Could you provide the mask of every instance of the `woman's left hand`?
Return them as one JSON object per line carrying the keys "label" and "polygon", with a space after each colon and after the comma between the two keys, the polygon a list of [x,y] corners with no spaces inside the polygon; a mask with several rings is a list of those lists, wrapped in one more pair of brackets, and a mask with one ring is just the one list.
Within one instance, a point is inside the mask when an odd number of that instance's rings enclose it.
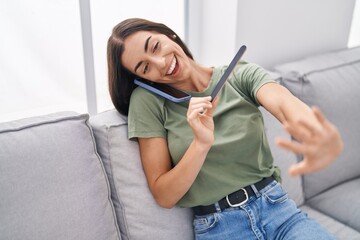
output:
{"label": "woman's left hand", "polygon": [[277,144],[281,147],[291,151],[297,154],[303,155],[303,161],[300,162],[292,166],[289,170],[289,175],[295,176],[318,171],[324,168],[334,161],[338,155],[343,151],[343,142],[337,128],[332,123],[328,121],[318,108],[314,107],[312,110],[319,124],[316,126],[305,121],[299,120],[298,122],[284,125],[286,131],[292,135],[297,141],[291,141],[283,139],[277,139]]}

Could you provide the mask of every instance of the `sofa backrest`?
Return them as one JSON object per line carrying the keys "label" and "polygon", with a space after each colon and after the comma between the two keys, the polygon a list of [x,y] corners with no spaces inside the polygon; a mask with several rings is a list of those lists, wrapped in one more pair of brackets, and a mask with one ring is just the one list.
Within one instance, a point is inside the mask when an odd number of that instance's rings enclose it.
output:
{"label": "sofa backrest", "polygon": [[359,96],[360,90],[360,47],[347,49],[311,57],[294,62],[277,66],[275,70],[283,76],[283,80],[282,84],[288,88],[293,94],[310,106],[318,106],[328,119],[338,127],[344,141],[345,146],[343,152],[334,163],[322,171],[304,176],[305,197],[310,198],[318,193],[338,184],[354,178],[359,177],[360,169],[359,142],[360,144],[360,100]]}
{"label": "sofa backrest", "polygon": [[175,207],[171,209],[162,208],[157,204],[149,190],[140,159],[139,148],[137,142],[128,140],[127,129],[127,118],[121,115],[115,110],[111,110],[96,115],[90,119],[91,124],[93,128],[98,151],[103,161],[111,185],[112,197],[117,215],[118,222],[123,240],[165,240],[169,239],[176,240],[190,240],[194,239],[192,224],[192,211],[189,209]]}
{"label": "sofa backrest", "polygon": [[75,240],[121,239],[112,203],[110,197],[110,190],[103,166],[97,153],[92,131],[88,123],[88,116],[69,112],[60,113],[26,119],[0,124],[0,239],[21,240],[25,239],[44,240],[53,239],[62,240],[77,239]]}

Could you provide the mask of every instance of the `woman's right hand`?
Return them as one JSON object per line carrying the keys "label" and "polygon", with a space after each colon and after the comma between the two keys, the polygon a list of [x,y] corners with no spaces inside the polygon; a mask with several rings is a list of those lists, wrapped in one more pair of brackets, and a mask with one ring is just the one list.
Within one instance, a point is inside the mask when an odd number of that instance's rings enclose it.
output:
{"label": "woman's right hand", "polygon": [[187,120],[194,133],[196,139],[200,143],[208,145],[212,145],[214,141],[214,130],[213,113],[216,107],[217,103],[217,99],[211,103],[211,97],[209,96],[207,97],[192,97],[190,101],[187,113]]}

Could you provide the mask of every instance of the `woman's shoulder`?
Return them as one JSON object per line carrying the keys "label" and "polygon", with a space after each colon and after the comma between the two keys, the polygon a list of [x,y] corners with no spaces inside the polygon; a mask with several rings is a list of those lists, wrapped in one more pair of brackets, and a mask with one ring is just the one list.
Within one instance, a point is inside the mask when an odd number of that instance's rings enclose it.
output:
{"label": "woman's shoulder", "polygon": [[[235,66],[234,68],[234,72],[240,72],[253,69],[261,68],[258,64],[250,62],[248,62],[244,60],[240,60]],[[229,65],[220,65],[222,66],[213,67],[214,72],[218,72],[216,73],[222,74],[225,72]]]}
{"label": "woman's shoulder", "polygon": [[141,87],[136,87],[133,91],[131,95],[131,100],[131,101],[135,101],[133,100],[134,99],[137,101],[143,101],[147,102],[148,101],[162,103],[164,102],[164,99],[160,96]]}
{"label": "woman's shoulder", "polygon": [[142,112],[146,109],[152,109],[152,111],[159,111],[155,109],[163,109],[164,105],[164,100],[165,99],[160,96],[141,87],[136,87],[133,91],[131,95],[129,112],[134,112],[134,111],[138,112]]}

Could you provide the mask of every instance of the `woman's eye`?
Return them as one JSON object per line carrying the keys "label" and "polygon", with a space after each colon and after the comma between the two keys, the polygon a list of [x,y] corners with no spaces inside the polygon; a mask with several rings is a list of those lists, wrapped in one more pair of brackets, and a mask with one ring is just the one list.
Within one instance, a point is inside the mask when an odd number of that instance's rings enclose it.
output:
{"label": "woman's eye", "polygon": [[148,70],[149,66],[148,68],[148,64],[147,63],[144,67],[143,72],[144,75]]}
{"label": "woman's eye", "polygon": [[159,46],[159,42],[156,42],[153,48],[153,53],[157,50]]}

